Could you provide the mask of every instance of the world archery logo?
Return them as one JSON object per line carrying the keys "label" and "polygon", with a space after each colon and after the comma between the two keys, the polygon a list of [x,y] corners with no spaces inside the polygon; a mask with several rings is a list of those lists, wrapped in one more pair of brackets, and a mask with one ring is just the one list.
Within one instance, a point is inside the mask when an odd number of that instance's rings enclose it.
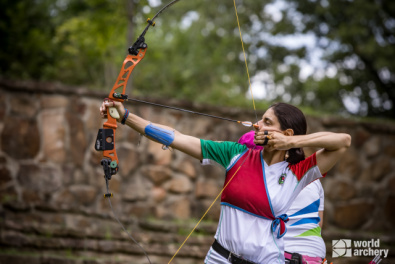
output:
{"label": "world archery logo", "polygon": [[[389,249],[384,249],[380,248],[380,239],[360,240],[356,240],[352,241],[351,239],[341,239],[339,240],[332,240],[332,257],[350,257],[355,256],[359,257],[364,256],[378,256],[380,259],[382,257],[386,259],[389,253]],[[370,262],[373,263],[380,263],[378,262]]]}
{"label": "world archery logo", "polygon": [[347,239],[341,239],[339,240],[332,240],[332,249],[333,247],[332,253],[332,257],[351,257],[352,255],[352,244],[351,240]]}

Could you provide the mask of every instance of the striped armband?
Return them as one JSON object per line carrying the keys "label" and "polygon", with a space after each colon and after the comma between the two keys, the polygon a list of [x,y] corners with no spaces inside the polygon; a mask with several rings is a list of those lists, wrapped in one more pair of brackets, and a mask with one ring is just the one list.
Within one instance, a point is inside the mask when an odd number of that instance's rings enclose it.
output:
{"label": "striped armband", "polygon": [[122,120],[121,119],[121,124],[124,125],[125,125],[127,119],[129,115],[129,110],[125,108],[125,113]]}
{"label": "striped armband", "polygon": [[167,147],[171,145],[174,140],[175,135],[174,131],[169,130],[156,126],[151,123],[145,127],[145,132],[144,130],[145,135],[146,135],[162,144]]}

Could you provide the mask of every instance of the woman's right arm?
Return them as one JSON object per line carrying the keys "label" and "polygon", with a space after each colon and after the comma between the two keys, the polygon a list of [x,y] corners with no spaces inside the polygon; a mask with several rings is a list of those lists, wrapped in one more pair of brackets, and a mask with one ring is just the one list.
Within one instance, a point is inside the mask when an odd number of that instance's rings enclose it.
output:
{"label": "woman's right arm", "polygon": [[[158,124],[151,124],[158,128],[166,130],[170,132],[174,131],[174,139],[170,145],[172,148],[177,149],[197,159],[202,160],[202,155],[200,139],[192,136],[185,135],[177,131],[170,127]],[[154,141],[158,141],[146,135],[146,128],[148,126],[152,123],[134,114],[130,113],[125,123],[127,125],[141,134],[145,135],[150,139]],[[103,119],[107,118],[107,107],[115,107],[120,115],[122,119],[125,113],[125,108],[121,102],[104,101],[100,108],[100,112]],[[121,120],[116,120],[120,122]]]}

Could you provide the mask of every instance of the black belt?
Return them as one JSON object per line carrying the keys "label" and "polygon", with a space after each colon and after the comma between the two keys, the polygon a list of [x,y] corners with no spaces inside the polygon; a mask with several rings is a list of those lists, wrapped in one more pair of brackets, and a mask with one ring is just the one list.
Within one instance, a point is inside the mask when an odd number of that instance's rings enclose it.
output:
{"label": "black belt", "polygon": [[235,254],[231,252],[226,249],[215,240],[213,244],[212,243],[212,248],[219,254],[229,261],[230,263],[235,264],[256,264],[256,263],[243,259],[242,257]]}

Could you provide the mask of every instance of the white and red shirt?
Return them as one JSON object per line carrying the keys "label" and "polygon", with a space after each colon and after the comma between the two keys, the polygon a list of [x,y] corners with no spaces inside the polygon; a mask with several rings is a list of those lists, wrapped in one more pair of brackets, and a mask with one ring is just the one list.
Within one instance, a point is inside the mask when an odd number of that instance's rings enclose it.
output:
{"label": "white and red shirt", "polygon": [[303,255],[307,255],[313,257],[318,257],[325,258],[326,254],[326,249],[324,241],[321,235],[321,230],[319,223],[321,220],[319,216],[319,211],[324,211],[324,191],[319,179],[315,180],[304,188],[296,198],[287,212],[289,218],[289,222],[287,222],[287,232],[284,237],[285,251],[293,253],[295,252]]}
{"label": "white and red shirt", "polygon": [[[285,161],[268,166],[264,160],[260,150],[249,149],[245,146],[232,142],[217,142],[201,140],[203,159],[202,164],[208,164],[217,163],[226,169],[225,188],[221,197],[221,214],[215,238],[224,248],[250,261],[257,263],[284,263],[284,243],[282,237],[286,231],[284,223],[280,218],[288,211],[291,205],[303,188],[316,179],[322,176],[317,166],[315,154],[293,166]],[[210,247],[204,263],[229,263]],[[274,232],[271,230],[274,222],[279,223],[274,226]]]}

